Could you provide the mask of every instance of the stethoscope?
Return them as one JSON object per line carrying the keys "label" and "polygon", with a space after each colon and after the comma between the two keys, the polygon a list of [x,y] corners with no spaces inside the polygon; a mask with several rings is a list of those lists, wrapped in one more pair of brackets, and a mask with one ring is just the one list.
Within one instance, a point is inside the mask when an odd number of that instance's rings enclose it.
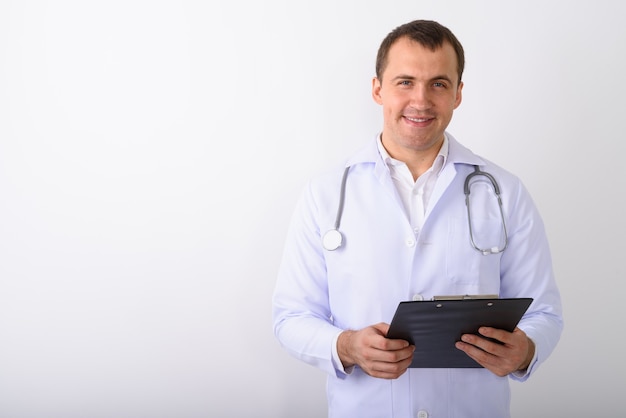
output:
{"label": "stethoscope", "polygon": [[[499,186],[495,178],[490,174],[480,170],[478,166],[474,164],[474,171],[467,176],[464,183],[464,189],[465,199],[468,217],[469,233],[472,247],[484,255],[497,254],[503,252],[506,248],[508,244],[508,237]],[[475,243],[472,225],[472,218],[470,206],[470,181],[477,176],[483,176],[487,178],[492,185],[495,194],[497,198],[501,219],[504,241],[502,245],[489,248],[481,248]],[[333,228],[327,231],[322,238],[322,243],[325,250],[332,251],[338,249],[343,243],[343,235],[339,230],[345,199],[346,184],[350,166],[347,166],[344,170],[341,183],[339,204]]]}
{"label": "stethoscope", "polygon": [[[478,166],[474,164],[474,172],[471,173],[466,177],[464,185],[464,190],[468,219],[470,240],[473,248],[485,255],[502,253],[506,248],[508,244],[508,237],[499,186],[495,178],[489,173],[480,170]],[[497,246],[489,248],[481,248],[477,246],[474,240],[472,225],[472,218],[470,208],[470,180],[477,176],[484,176],[491,182],[495,194],[498,200],[498,204],[501,217],[501,222],[504,240],[504,241],[501,247]]]}
{"label": "stethoscope", "polygon": [[334,251],[342,245],[343,241],[343,236],[339,230],[340,223],[342,215],[345,198],[346,180],[351,166],[347,166],[344,170],[341,183],[339,204],[333,228],[329,230],[323,235],[322,242],[324,248],[329,251]]}

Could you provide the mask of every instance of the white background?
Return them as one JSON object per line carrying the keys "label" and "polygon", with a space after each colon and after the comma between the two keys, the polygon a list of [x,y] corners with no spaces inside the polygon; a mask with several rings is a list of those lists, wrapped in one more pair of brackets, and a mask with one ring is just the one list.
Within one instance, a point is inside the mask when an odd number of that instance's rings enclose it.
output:
{"label": "white background", "polygon": [[612,417],[622,413],[626,371],[622,341],[626,296],[624,254],[626,176],[623,167],[626,25],[622,24],[626,9],[619,1],[295,1],[281,0],[228,2],[135,0],[83,1],[0,1],[0,418],[68,418],[325,417],[324,373],[289,357],[276,343],[271,328],[271,296],[289,218],[301,188],[310,176],[365,144],[381,127],[380,110],[369,95],[376,51],[382,38],[397,25],[418,18],[436,19],[454,31],[466,48],[465,98],[448,130],[466,145],[522,177],[545,218],[565,310],[565,332],[552,357],[528,383],[512,383],[514,417]]}

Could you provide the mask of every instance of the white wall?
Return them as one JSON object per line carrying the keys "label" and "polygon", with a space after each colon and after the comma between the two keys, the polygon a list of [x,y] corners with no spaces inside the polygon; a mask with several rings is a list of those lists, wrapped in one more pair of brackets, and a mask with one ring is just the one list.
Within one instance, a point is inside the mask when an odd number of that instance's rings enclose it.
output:
{"label": "white wall", "polygon": [[626,26],[622,23],[626,9],[618,0],[501,2],[497,1],[280,1],[205,2],[200,0],[6,1],[0,2],[0,418],[317,417],[325,416],[324,374],[291,358],[279,348],[271,332],[270,300],[289,216],[305,179],[365,143],[380,127],[379,109],[369,96],[377,45],[392,28],[415,18],[435,18],[452,29],[464,44],[467,56],[464,99],[449,130],[467,146],[517,173],[528,186],[545,218],[564,303],[566,326],[560,345],[542,369],[526,384],[513,384],[513,416],[578,416],[611,417],[623,411],[619,397],[626,386],[626,366],[618,340],[623,323],[626,274],[622,263],[626,180],[622,167]]}

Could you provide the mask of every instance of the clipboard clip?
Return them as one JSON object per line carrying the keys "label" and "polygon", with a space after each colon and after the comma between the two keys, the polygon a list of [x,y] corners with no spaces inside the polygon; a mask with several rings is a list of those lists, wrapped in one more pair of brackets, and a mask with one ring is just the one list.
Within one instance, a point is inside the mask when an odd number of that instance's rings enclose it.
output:
{"label": "clipboard clip", "polygon": [[432,301],[455,300],[465,300],[486,299],[498,299],[500,295],[494,294],[482,294],[470,295],[467,294],[463,295],[449,295],[433,296]]}

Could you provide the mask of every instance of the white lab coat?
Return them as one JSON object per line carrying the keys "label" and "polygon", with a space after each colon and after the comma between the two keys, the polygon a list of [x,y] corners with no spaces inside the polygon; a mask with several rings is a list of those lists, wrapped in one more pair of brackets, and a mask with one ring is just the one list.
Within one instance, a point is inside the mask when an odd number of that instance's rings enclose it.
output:
{"label": "white lab coat", "polygon": [[[348,375],[332,358],[335,338],[342,330],[362,328],[380,322],[390,322],[399,302],[413,299],[417,294],[427,300],[436,295],[497,294],[501,297],[533,297],[534,301],[518,326],[536,343],[536,355],[527,375],[510,377],[525,381],[549,355],[559,340],[562,329],[560,296],[554,280],[550,252],[542,221],[528,193],[518,178],[460,145],[450,134],[449,155],[434,188],[422,230],[417,233],[412,229],[400,198],[374,140],[346,163],[350,166],[340,230],[344,237],[344,244],[334,252],[323,249],[320,237],[334,225],[339,202],[342,167],[313,179],[305,190],[297,206],[290,226],[273,299],[274,332],[280,342],[293,356],[328,372],[327,393],[330,418],[416,418],[467,418],[510,417],[509,377],[498,377],[485,369],[410,369],[396,380],[372,378],[357,367]],[[503,254],[484,256],[470,245],[463,183],[475,164],[496,177],[500,186],[508,234],[508,247]],[[486,182],[480,180],[471,190],[473,218],[477,243],[492,247],[501,237],[501,218],[496,204],[479,204],[494,196]]]}

